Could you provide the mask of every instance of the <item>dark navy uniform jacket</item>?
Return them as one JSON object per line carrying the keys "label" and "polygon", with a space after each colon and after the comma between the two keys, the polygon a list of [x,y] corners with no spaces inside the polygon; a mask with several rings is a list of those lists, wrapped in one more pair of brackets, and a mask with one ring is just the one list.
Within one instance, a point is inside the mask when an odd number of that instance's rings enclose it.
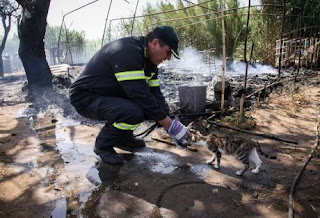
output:
{"label": "dark navy uniform jacket", "polygon": [[164,119],[167,115],[169,110],[168,106],[160,90],[160,82],[157,76],[158,72],[157,66],[151,63],[147,56],[147,42],[144,37],[128,37],[116,40],[107,44],[98,51],[87,64],[77,80],[70,86],[70,102],[79,110],[83,107],[85,107],[98,96],[111,96],[130,99],[142,109],[145,115],[145,119],[157,121]]}

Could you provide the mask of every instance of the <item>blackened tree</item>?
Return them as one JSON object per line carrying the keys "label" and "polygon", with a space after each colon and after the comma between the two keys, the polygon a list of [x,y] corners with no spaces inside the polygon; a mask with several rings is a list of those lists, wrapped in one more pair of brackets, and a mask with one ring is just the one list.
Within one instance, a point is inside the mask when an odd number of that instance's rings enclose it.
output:
{"label": "blackened tree", "polygon": [[18,27],[18,32],[20,41],[19,50],[19,55],[24,67],[27,76],[28,84],[28,90],[31,95],[38,93],[38,91],[42,91],[45,89],[52,89],[52,75],[48,63],[47,64],[44,48],[44,38],[46,30],[47,22],[47,17],[50,4],[50,0],[16,0],[21,6],[23,10],[22,17],[21,21]]}
{"label": "blackened tree", "polygon": [[8,38],[8,34],[9,34],[11,28],[12,18],[19,16],[19,6],[15,1],[11,0],[3,0],[1,1],[0,2],[0,14],[4,31],[3,37],[0,46],[0,77],[3,77],[3,62],[2,55],[5,48],[6,43]]}

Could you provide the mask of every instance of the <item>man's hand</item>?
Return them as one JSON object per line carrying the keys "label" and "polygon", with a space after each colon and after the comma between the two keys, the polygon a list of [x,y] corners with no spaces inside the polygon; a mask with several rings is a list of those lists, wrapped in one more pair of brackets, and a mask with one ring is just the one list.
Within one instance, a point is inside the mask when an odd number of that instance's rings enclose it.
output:
{"label": "man's hand", "polygon": [[181,144],[185,145],[189,142],[187,141],[190,133],[189,134],[188,128],[179,121],[180,120],[174,119],[171,124],[168,130],[168,133],[172,136]]}

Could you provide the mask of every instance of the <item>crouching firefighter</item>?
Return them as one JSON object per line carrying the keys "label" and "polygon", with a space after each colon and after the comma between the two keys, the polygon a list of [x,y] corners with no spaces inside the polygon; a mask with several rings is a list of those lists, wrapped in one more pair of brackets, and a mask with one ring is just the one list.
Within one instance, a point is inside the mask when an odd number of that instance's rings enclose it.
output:
{"label": "crouching firefighter", "polygon": [[77,80],[70,86],[70,101],[80,115],[92,119],[106,121],[106,125],[102,128],[95,141],[95,153],[100,156],[101,160],[110,164],[123,164],[123,158],[116,153],[113,147],[123,148],[127,150],[145,147],[144,140],[134,138],[133,131],[145,120],[153,120],[162,126],[180,143],[186,143],[189,133],[186,127],[178,121],[169,117],[169,108],[160,90],[160,82],[157,76],[158,72],[157,66],[164,60],[170,60],[172,54],[178,59],[178,44],[179,40],[173,28],[169,26],[161,26],[156,28],[145,36],[135,37],[135,36],[123,38],[114,41],[107,44],[98,51],[87,64]]}

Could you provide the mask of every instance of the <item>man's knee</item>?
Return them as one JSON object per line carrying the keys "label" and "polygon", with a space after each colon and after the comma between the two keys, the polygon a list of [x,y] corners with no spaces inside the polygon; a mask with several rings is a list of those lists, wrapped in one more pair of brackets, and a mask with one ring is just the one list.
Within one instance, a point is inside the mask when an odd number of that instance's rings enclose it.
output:
{"label": "man's knee", "polygon": [[144,119],[144,114],[142,108],[133,102],[127,99],[120,98],[114,97],[104,97],[102,103],[99,105],[98,114],[100,120],[107,120],[112,123],[115,122],[122,122],[130,124],[136,124],[141,123]]}
{"label": "man's knee", "polygon": [[127,114],[129,122],[131,122],[133,124],[138,124],[144,121],[144,114],[142,110],[139,106],[134,104],[134,105],[129,108],[127,108],[128,110],[126,114]]}

